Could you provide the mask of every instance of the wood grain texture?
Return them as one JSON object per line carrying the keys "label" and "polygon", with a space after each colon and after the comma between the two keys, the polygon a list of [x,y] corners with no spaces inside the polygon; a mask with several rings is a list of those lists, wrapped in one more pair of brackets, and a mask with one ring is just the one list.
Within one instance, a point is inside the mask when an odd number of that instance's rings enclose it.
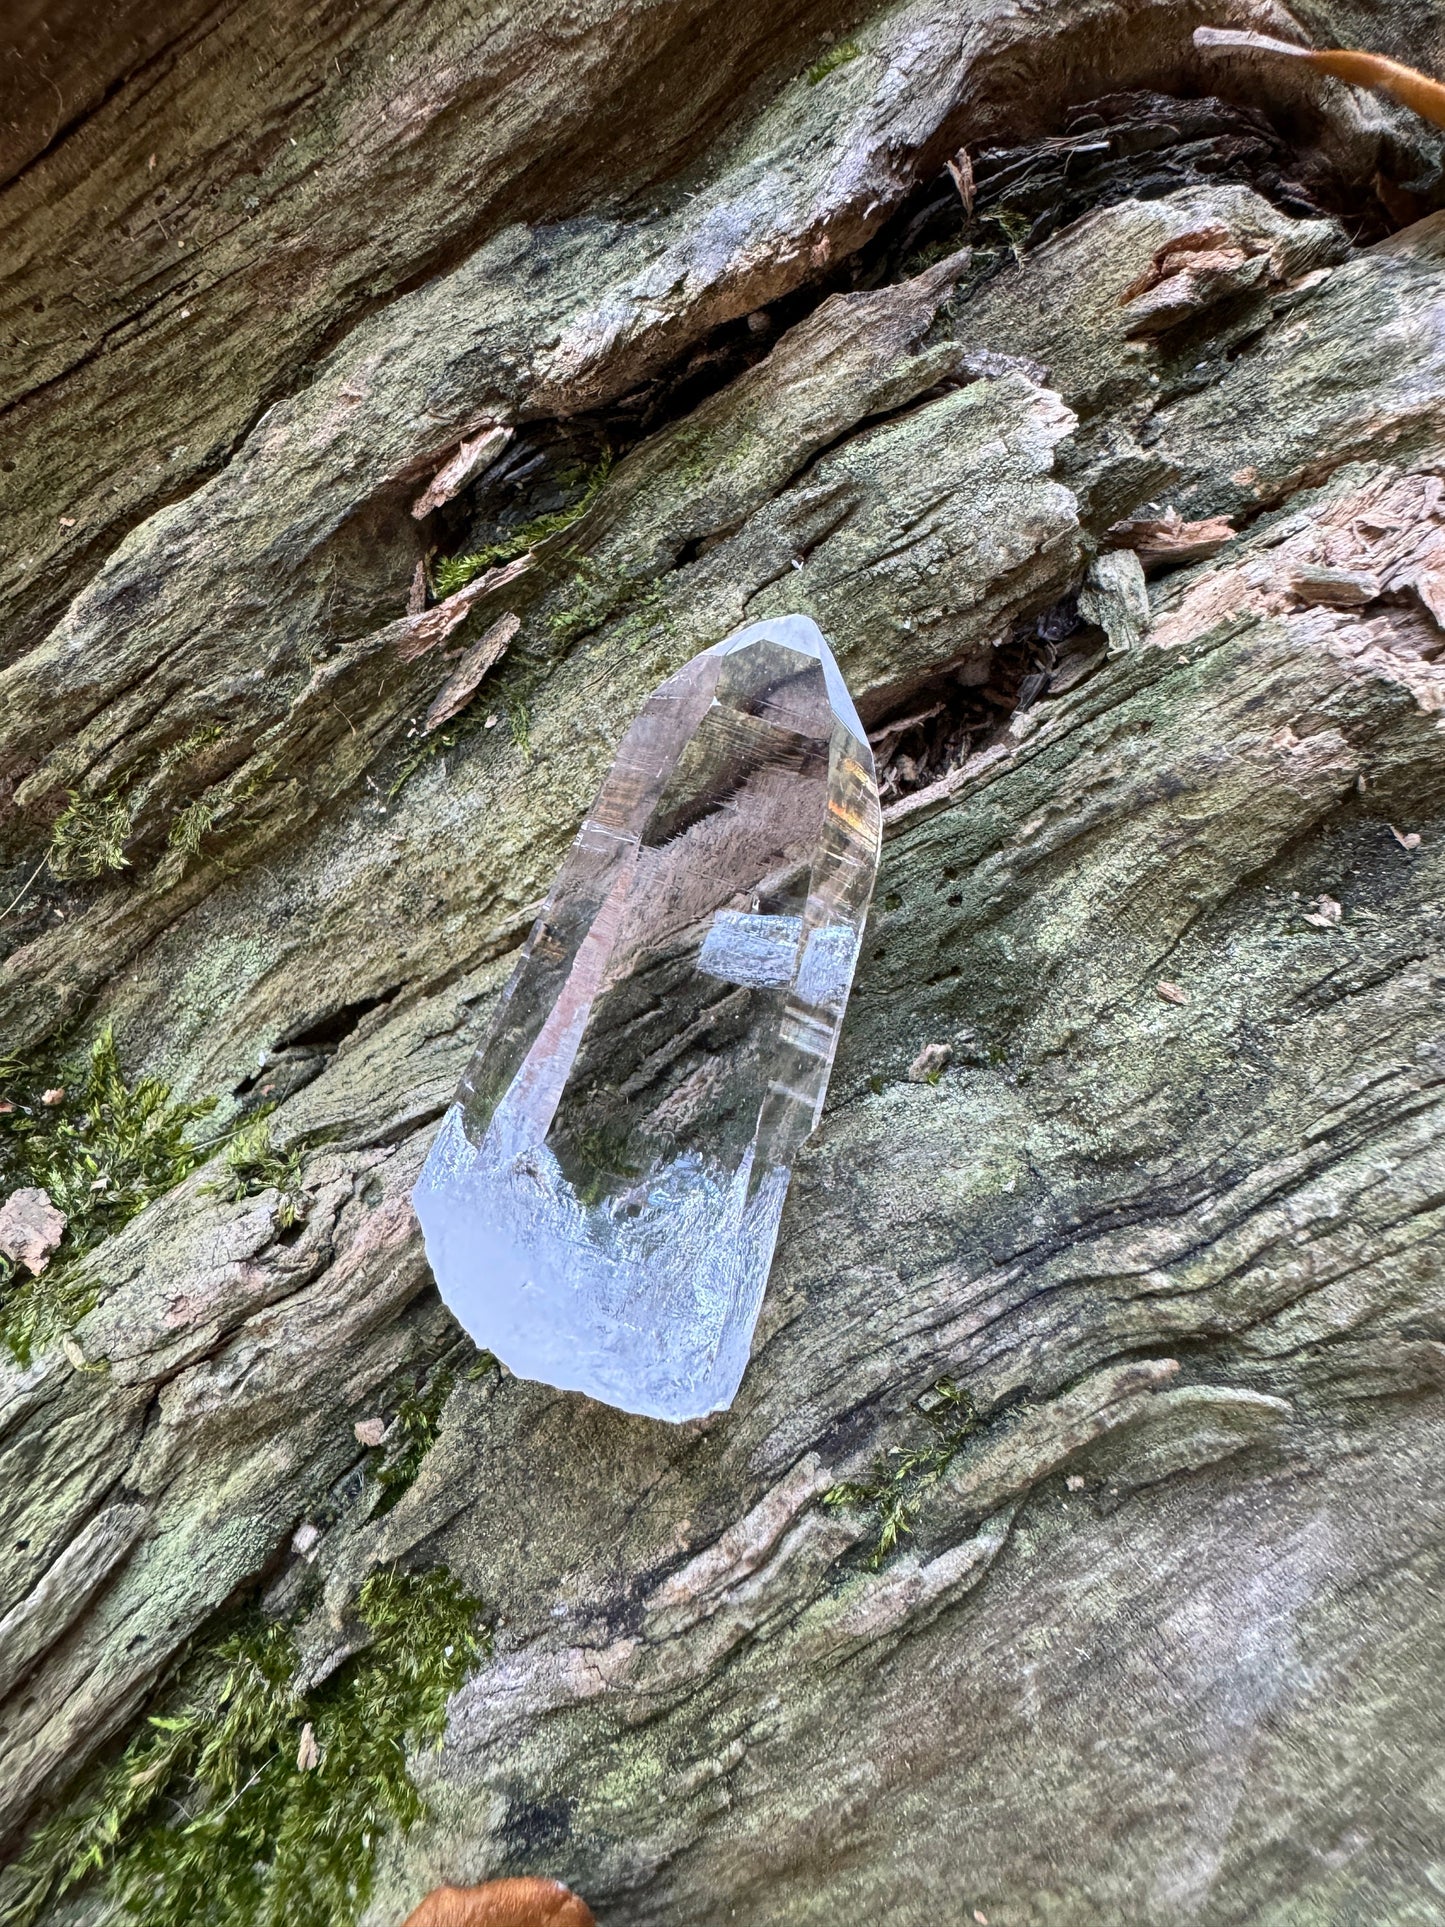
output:
{"label": "wood grain texture", "polygon": [[[288,1619],[312,1685],[357,1650],[356,1595],[371,1571],[445,1562],[495,1619],[495,1651],[453,1699],[444,1747],[413,1762],[431,1817],[383,1846],[364,1927],[396,1927],[436,1889],[564,1879],[608,1927],[805,1927],[827,1921],[1175,1924],[1427,1919],[1439,1803],[1445,1191],[1445,251],[1439,214],[1371,246],[1327,210],[1217,171],[1147,198],[1114,189],[1041,243],[997,200],[938,246],[904,234],[958,144],[1021,143],[1085,170],[1105,89],[1162,90],[1147,138],[1218,74],[1180,0],[911,1],[852,16],[618,4],[609,11],[295,10],[272,46],[255,11],[210,14],[15,176],[7,456],[18,503],[0,703],[1,1037],[34,1052],[111,1020],[127,1067],[221,1099],[218,1129],[263,1096],[298,1189],[225,1196],[213,1160],[88,1255],[96,1301],[72,1339],[0,1368],[0,1810],[9,1843],[149,1709],[157,1683],[237,1596]],[[890,805],[880,888],[822,1127],[799,1164],[751,1367],[733,1411],[693,1429],[650,1424],[495,1372],[459,1373],[414,1484],[379,1511],[354,1431],[459,1353],[412,1222],[407,1193],[538,903],[636,708],[658,680],[739,622],[797,609],[827,630],[870,726],[1001,690],[999,662],[1047,627],[1056,671],[953,767]],[[633,423],[586,514],[443,601],[417,608],[417,563],[470,542],[473,478],[418,520],[416,500],[496,420],[543,456]],[[1218,83],[1264,111],[1302,173],[1366,197],[1387,162],[1429,202],[1434,135],[1407,111],[1251,57]],[[947,1376],[977,1415],[891,1557],[871,1560],[877,1520],[824,1495],[937,1435],[917,1401]],[[65,881],[42,866],[52,820],[73,794],[124,803],[126,870]],[[1333,4],[1244,24],[1427,57],[1418,10]],[[1148,611],[1116,647],[1073,612],[1102,550],[1146,556]],[[506,652],[443,725],[479,644],[505,624]],[[94,1889],[50,1911],[56,1927],[105,1919]],[[191,848],[172,830],[199,801],[207,828]],[[812,79],[831,34],[858,52]],[[92,282],[102,343],[75,318]]]}

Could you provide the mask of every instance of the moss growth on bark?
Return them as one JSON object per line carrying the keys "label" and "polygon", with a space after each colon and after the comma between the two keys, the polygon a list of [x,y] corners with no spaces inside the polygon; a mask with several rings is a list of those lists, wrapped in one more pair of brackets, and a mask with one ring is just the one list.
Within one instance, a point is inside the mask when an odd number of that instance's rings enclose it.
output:
{"label": "moss growth on bark", "polygon": [[68,805],[53,825],[48,855],[49,866],[56,877],[65,880],[87,880],[127,867],[128,862],[123,849],[131,824],[130,805],[116,792],[96,797],[72,791]]}
{"label": "moss growth on bark", "polygon": [[304,1198],[299,1181],[303,1147],[298,1143],[281,1152],[272,1141],[269,1108],[254,1114],[237,1129],[226,1150],[224,1176],[204,1189],[233,1203],[274,1188],[281,1195],[274,1218],[279,1229],[288,1229],[299,1221],[304,1211]]}
{"label": "moss growth on bark", "polygon": [[397,1408],[390,1435],[367,1470],[378,1494],[372,1515],[377,1518],[391,1509],[415,1480],[436,1438],[442,1412],[455,1384],[454,1373],[443,1368],[424,1391],[404,1397]]}
{"label": "moss growth on bark", "polygon": [[607,479],[611,466],[609,454],[585,477],[579,498],[567,507],[539,517],[517,529],[502,539],[477,551],[442,559],[433,570],[433,587],[438,598],[444,598],[456,592],[487,570],[518,558],[544,540],[567,530],[577,523],[592,505]]}
{"label": "moss growth on bark", "polygon": [[924,1446],[909,1449],[894,1447],[881,1457],[864,1480],[839,1483],[823,1493],[823,1504],[830,1508],[867,1507],[875,1514],[875,1532],[868,1562],[876,1570],[896,1547],[900,1538],[913,1531],[928,1492],[943,1477],[964,1442],[978,1426],[977,1416],[968,1394],[948,1377],[940,1379],[917,1403],[935,1434]]}
{"label": "moss growth on bark", "polygon": [[809,86],[816,85],[832,73],[860,57],[862,50],[856,40],[848,39],[839,42],[809,68],[806,76]]}
{"label": "moss growth on bark", "polygon": [[83,1315],[92,1301],[91,1289],[76,1275],[76,1261],[196,1168],[214,1147],[190,1138],[188,1128],[215,1108],[215,1098],[175,1104],[169,1085],[154,1077],[126,1083],[111,1027],[104,1026],[80,1063],[0,1063],[0,1192],[31,1186],[42,1188],[67,1221],[63,1239],[44,1271],[34,1276],[0,1257],[0,1338],[21,1363],[28,1363],[35,1350]]}
{"label": "moss growth on bark", "polygon": [[477,1603],[443,1568],[418,1576],[384,1570],[366,1579],[357,1607],[373,1638],[367,1649],[310,1693],[296,1685],[296,1648],[288,1628],[253,1617],[224,1633],[189,1665],[167,1703],[74,1804],[38,1829],[16,1871],[1,1919],[6,1927],[30,1927],[56,1899],[98,1877],[121,1910],[153,1927],[349,1927],[368,1899],[377,1845],[385,1829],[409,1830],[427,1809],[408,1768],[408,1753],[441,1740],[448,1698],[490,1646]]}

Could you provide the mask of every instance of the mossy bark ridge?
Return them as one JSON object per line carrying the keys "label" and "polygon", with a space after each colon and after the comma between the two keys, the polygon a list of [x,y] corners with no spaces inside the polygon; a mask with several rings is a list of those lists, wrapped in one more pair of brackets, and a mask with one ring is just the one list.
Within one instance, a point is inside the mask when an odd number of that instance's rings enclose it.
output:
{"label": "mossy bark ridge", "polygon": [[[0,1817],[21,1863],[0,1898],[58,1926],[209,1892],[261,1921],[329,1838],[332,1917],[392,1927],[434,1886],[538,1875],[566,1881],[606,1923],[1321,1921],[1422,1919],[1438,1849],[1445,1241],[1445,201],[1439,133],[1402,104],[1291,60],[1196,49],[1201,24],[1445,69],[1439,10],[1408,0],[1250,12],[1154,0],[539,4],[487,11],[439,6],[115,9],[82,50],[22,8],[9,71],[51,75],[6,121],[6,516],[0,595],[0,1184],[52,1195],[68,1221],[42,1272],[0,1276],[9,1352],[0,1366]],[[885,807],[883,866],[822,1126],[798,1162],[750,1367],[727,1415],[676,1429],[518,1381],[469,1348],[437,1300],[407,1197],[565,849],[647,692],[732,628],[797,610],[829,635],[871,735]],[[385,1706],[375,1802],[327,1743]],[[205,1707],[261,1708],[226,1759],[203,1753]],[[216,1803],[256,1775],[246,1843],[226,1842]],[[169,1732],[168,1805],[159,1822],[140,1797]],[[56,1842],[92,1859],[63,1897]]]}

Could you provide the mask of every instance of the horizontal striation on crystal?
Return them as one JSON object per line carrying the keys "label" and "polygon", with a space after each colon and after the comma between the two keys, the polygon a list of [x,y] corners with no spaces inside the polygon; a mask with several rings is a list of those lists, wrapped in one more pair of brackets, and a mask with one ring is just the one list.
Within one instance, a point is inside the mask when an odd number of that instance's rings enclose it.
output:
{"label": "horizontal striation on crystal", "polygon": [[699,656],[655,691],[634,723],[532,931],[491,1028],[441,1128],[413,1195],[433,1270],[444,1299],[474,1339],[518,1373],[634,1411],[680,1421],[729,1405],[745,1369],[794,1156],[820,1114],[877,867],[881,824],[871,752],[831,650],[811,620],[795,616],[749,626]]}

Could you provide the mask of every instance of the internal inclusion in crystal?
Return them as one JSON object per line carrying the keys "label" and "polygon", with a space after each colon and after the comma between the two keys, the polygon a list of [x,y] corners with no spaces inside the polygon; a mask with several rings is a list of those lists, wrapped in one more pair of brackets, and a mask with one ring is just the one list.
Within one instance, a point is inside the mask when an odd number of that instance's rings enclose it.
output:
{"label": "internal inclusion in crystal", "polygon": [[441,1294],[472,1337],[518,1374],[675,1422],[729,1405],[746,1365],[795,1152],[817,1124],[879,860],[880,817],[871,750],[823,634],[806,617],[750,625],[696,658],[655,691],[632,726],[528,940],[490,1031],[441,1127],[413,1197]]}

